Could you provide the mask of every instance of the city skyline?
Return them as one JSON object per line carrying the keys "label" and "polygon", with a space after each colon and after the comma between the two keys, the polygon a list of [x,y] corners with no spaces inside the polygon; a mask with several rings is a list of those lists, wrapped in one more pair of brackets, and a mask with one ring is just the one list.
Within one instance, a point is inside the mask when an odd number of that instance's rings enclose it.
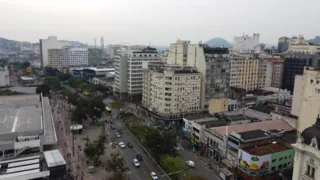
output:
{"label": "city skyline", "polygon": [[[72,0],[68,1],[45,1],[33,0],[25,2],[14,0],[0,0],[0,16],[5,17],[0,22],[2,25],[0,32],[1,36],[10,39],[21,41],[37,42],[50,36],[58,36],[59,39],[66,40],[75,40],[84,43],[93,44],[94,37],[104,37],[105,44],[114,44],[124,42],[132,44],[143,44],[168,45],[178,39],[185,39],[195,43],[202,41],[203,42],[216,37],[221,37],[232,43],[234,36],[240,36],[244,33],[250,35],[257,33],[261,33],[261,42],[267,44],[276,44],[279,37],[303,34],[307,40],[316,36],[319,31],[319,25],[310,20],[318,16],[317,9],[320,3],[314,0],[308,2],[308,9],[305,10],[301,9],[300,1],[278,1],[272,0],[266,5],[265,3],[248,0],[244,0],[240,2],[232,0],[226,2],[204,0],[200,2],[187,2],[179,0],[173,2],[165,1],[104,1],[95,0],[91,1],[76,1]],[[287,7],[290,2],[290,9]]]}

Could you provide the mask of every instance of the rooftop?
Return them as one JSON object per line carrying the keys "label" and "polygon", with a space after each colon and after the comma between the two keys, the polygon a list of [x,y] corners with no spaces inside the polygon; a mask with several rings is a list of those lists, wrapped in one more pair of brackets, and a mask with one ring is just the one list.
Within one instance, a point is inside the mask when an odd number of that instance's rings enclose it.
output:
{"label": "rooftop", "polygon": [[227,119],[231,121],[238,121],[247,120],[249,119],[245,116],[241,114],[237,115],[231,115],[227,116]]}
{"label": "rooftop", "polygon": [[235,132],[237,133],[250,131],[259,129],[264,131],[273,130],[277,130],[281,131],[282,130],[286,132],[287,131],[291,131],[295,129],[289,125],[286,121],[282,120],[271,120],[267,121],[257,122],[245,124],[240,124],[227,126],[215,127],[209,129],[206,131],[214,131],[218,133],[224,135],[228,135],[232,133],[230,132]]}
{"label": "rooftop", "polygon": [[287,150],[289,148],[283,144],[277,143],[272,143],[268,144],[257,146],[247,148],[243,149],[245,151],[252,155],[256,155],[258,156],[270,154]]}
{"label": "rooftop", "polygon": [[34,78],[27,76],[21,76],[21,79],[24,81],[30,81],[34,80]]}
{"label": "rooftop", "polygon": [[0,97],[0,134],[4,134],[16,132],[20,132],[36,130],[42,130],[42,112],[41,103],[38,95],[21,95],[19,96],[4,96]]}
{"label": "rooftop", "polygon": [[238,133],[241,137],[242,140],[248,140],[260,138],[264,137],[268,137],[269,136],[265,135],[265,131],[263,131],[259,129],[256,129],[258,130],[254,130],[245,132]]}
{"label": "rooftop", "polygon": [[202,113],[198,114],[194,114],[186,115],[184,118],[188,120],[196,120],[208,118],[213,118],[211,119],[215,118],[212,114],[206,113]]}
{"label": "rooftop", "polygon": [[108,71],[113,71],[116,69],[112,68],[103,68],[89,67],[90,68],[85,68],[83,69],[87,69],[99,72]]}
{"label": "rooftop", "polygon": [[226,126],[227,124],[227,122],[223,120],[210,120],[212,121],[196,122],[201,125],[205,125],[207,127],[205,128],[217,127],[222,126]]}

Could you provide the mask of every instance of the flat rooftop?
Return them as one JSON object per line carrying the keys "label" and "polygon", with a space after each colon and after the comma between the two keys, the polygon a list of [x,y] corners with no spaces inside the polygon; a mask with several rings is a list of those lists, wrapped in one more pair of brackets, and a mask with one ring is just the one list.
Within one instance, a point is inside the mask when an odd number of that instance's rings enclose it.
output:
{"label": "flat rooftop", "polygon": [[185,119],[190,120],[196,120],[208,118],[215,118],[212,114],[206,113],[201,113],[197,114],[191,114],[184,117]]}
{"label": "flat rooftop", "polygon": [[269,136],[265,135],[265,132],[259,129],[255,130],[249,131],[238,133],[241,137],[241,139],[246,140],[256,139],[258,138],[267,137]]}
{"label": "flat rooftop", "polygon": [[10,133],[37,130],[42,130],[42,111],[40,99],[40,95],[21,95],[19,96],[6,96],[0,97],[0,134],[6,134]]}
{"label": "flat rooftop", "polygon": [[247,120],[249,119],[245,116],[240,114],[241,115],[229,115],[227,116],[228,120],[233,121],[238,121]]}
{"label": "flat rooftop", "polygon": [[208,128],[215,127],[224,126],[228,125],[226,121],[222,120],[210,120],[212,121],[197,122],[197,123],[201,125],[205,125],[207,129]]}
{"label": "flat rooftop", "polygon": [[277,143],[274,144],[273,143],[262,145],[255,147],[253,147],[242,149],[252,155],[256,155],[258,156],[270,154],[287,150],[289,148],[283,144]]}

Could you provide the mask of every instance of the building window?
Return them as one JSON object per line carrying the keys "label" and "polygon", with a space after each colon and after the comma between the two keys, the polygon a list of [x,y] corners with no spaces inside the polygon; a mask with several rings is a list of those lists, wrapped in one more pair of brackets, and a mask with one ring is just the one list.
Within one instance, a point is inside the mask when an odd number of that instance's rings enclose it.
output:
{"label": "building window", "polygon": [[308,165],[307,164],[307,169],[305,175],[309,176],[311,167]]}

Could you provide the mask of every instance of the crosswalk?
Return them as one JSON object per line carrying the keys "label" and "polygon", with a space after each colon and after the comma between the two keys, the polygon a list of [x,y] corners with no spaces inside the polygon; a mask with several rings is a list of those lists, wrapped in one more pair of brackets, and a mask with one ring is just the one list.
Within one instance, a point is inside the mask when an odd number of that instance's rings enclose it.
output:
{"label": "crosswalk", "polygon": [[107,129],[111,129],[111,127],[115,127],[113,128],[117,129],[125,126],[120,122],[116,121],[114,121],[114,124],[109,123],[105,123],[105,128]]}

